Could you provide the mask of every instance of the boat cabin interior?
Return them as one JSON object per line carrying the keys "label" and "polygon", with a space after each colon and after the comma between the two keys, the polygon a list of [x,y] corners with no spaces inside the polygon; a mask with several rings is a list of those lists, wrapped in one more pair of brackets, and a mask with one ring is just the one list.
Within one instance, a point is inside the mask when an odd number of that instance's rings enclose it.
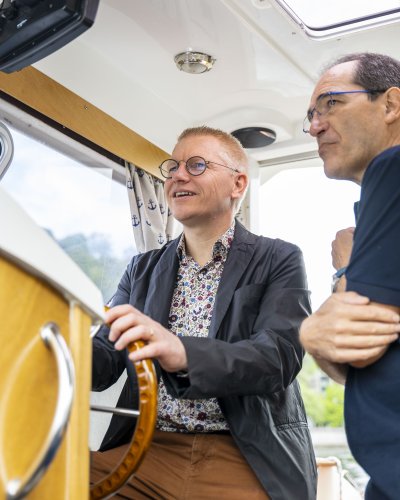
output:
{"label": "boat cabin interior", "polygon": [[[125,378],[103,394],[90,394],[91,337],[104,318],[104,308],[132,254],[159,247],[180,232],[179,224],[173,221],[166,205],[159,165],[170,155],[180,133],[187,127],[205,125],[233,133],[246,149],[250,160],[250,186],[238,217],[254,233],[297,240],[293,243],[317,248],[315,232],[329,244],[334,235],[328,222],[331,199],[342,199],[347,224],[352,225],[352,204],[358,196],[358,186],[332,186],[328,195],[321,183],[323,172],[315,140],[302,130],[313,88],[325,64],[343,54],[370,51],[398,57],[400,9],[398,1],[363,2],[354,0],[332,4],[309,0],[1,0],[0,7],[0,203],[2,217],[0,241],[0,305],[3,343],[0,384],[0,498],[64,499],[103,498],[119,487],[136,465],[151,439],[156,404],[152,362],[136,364],[143,397],[137,428],[129,453],[99,487],[88,488],[88,445],[97,450],[111,418],[108,410],[89,413],[89,407],[114,407]],[[330,293],[330,247],[323,247],[324,258],[305,257],[315,307]],[[345,483],[346,497],[338,496],[342,477],[337,459],[325,459],[320,462],[320,477],[329,477],[318,499],[325,500],[362,498]],[[331,215],[338,230],[341,226],[337,212]],[[293,232],[284,233],[289,223]]]}

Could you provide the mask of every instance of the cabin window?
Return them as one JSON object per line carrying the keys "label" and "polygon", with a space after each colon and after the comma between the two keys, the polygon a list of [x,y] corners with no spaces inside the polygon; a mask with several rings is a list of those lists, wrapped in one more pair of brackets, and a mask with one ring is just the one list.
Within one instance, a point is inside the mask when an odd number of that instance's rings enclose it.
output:
{"label": "cabin window", "polygon": [[277,0],[277,3],[305,33],[305,34],[314,39],[324,39],[350,33],[364,29],[375,27],[394,22],[400,20],[400,9],[398,0],[380,0],[380,2],[374,2],[338,0],[327,9],[326,3],[319,0],[309,0],[305,3],[304,0]]}
{"label": "cabin window", "polygon": [[[330,294],[331,278],[334,271],[331,261],[331,243],[338,230],[355,225],[353,208],[354,202],[359,199],[360,188],[353,182],[329,180],[324,174],[322,166],[305,168],[293,168],[282,171],[263,184],[260,189],[260,233],[273,238],[277,237],[296,244],[300,247],[303,252],[311,295],[313,310],[317,309]],[[319,160],[315,163],[322,165]]]}
{"label": "cabin window", "polygon": [[12,134],[14,143],[14,155],[11,165],[1,181],[1,187],[13,196],[38,225],[45,229],[101,290],[105,303],[109,300],[114,292],[130,258],[137,253],[130,223],[130,209],[126,191],[124,171],[123,167],[96,153],[94,157],[89,155],[85,148],[66,137],[59,139],[67,153],[61,152],[54,147],[57,142],[46,131],[35,139],[7,124]]}

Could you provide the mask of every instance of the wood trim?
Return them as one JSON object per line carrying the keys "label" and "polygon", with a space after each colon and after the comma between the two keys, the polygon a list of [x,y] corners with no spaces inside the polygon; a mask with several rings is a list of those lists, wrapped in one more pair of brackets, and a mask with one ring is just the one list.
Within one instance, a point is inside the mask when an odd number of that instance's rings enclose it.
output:
{"label": "wood trim", "polygon": [[90,465],[88,447],[90,395],[92,374],[92,342],[90,336],[91,319],[78,303],[70,303],[70,329],[69,346],[76,368],[76,376],[75,397],[69,423],[69,428],[66,436],[67,460],[66,464],[69,476],[68,498],[66,495],[64,500],[89,499],[89,475]]}
{"label": "wood trim", "polygon": [[119,157],[127,161],[131,162],[156,176],[161,177],[157,166],[167,157],[167,153],[121,123],[94,106],[33,67],[27,67],[20,71],[9,74],[0,72],[0,89],[22,103]]}
{"label": "wood trim", "polygon": [[43,477],[28,496],[30,500],[56,499],[71,500],[89,498],[89,452],[88,448],[89,396],[91,381],[91,347],[90,332],[91,318],[83,311],[79,303],[69,303],[47,283],[28,273],[0,255],[0,284],[9,283],[9,287],[0,286],[0,313],[3,320],[2,328],[13,340],[4,344],[0,352],[0,363],[2,374],[0,381],[0,452],[2,469],[0,475],[0,499],[5,498],[6,485],[11,479],[24,477],[47,438],[54,414],[58,391],[58,376],[54,356],[45,346],[39,335],[41,327],[51,320],[58,325],[71,353],[74,362],[75,380],[74,402],[68,426],[59,448]]}

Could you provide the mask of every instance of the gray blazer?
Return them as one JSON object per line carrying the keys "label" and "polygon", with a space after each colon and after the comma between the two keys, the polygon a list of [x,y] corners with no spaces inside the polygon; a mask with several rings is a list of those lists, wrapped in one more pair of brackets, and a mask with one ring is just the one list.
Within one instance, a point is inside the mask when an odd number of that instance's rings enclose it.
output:
{"label": "gray blazer", "polygon": [[[310,311],[309,295],[301,251],[295,246],[286,242],[253,235],[237,222],[234,239],[225,264],[216,299],[208,338],[188,337],[181,338],[187,352],[189,377],[183,378],[158,368],[158,372],[163,376],[167,389],[174,397],[191,399],[216,397],[229,426],[233,439],[273,500],[314,500],[316,496],[316,468],[314,454],[298,384],[295,378],[301,368],[303,355],[298,333],[300,324]],[[179,264],[176,249],[179,238],[159,249],[136,256],[131,260],[111,304],[130,303],[166,327]],[[126,366],[131,383],[125,385],[118,405],[131,407],[135,398],[133,387],[135,375],[126,354],[115,351],[107,339],[107,329],[103,329],[93,343],[93,390],[103,390],[115,382]],[[128,441],[133,431],[131,420],[114,416],[102,444],[103,451]]]}

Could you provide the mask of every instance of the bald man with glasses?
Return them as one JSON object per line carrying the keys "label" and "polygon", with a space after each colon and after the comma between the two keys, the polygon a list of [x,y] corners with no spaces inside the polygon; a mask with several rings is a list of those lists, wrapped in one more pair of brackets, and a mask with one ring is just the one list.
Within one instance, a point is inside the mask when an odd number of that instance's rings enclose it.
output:
{"label": "bald man with glasses", "polygon": [[[230,134],[207,127],[186,129],[179,137],[171,158],[162,163],[160,170],[165,179],[165,191],[170,210],[183,226],[183,235],[161,248],[134,257],[121,281],[106,317],[110,330],[105,328],[94,341],[93,362],[93,387],[101,391],[117,380],[125,365],[127,344],[140,339],[147,345],[129,355],[130,361],[153,358],[159,371],[158,411],[155,437],[137,473],[120,491],[121,498],[148,499],[230,499],[316,500],[316,473],[315,460],[303,405],[296,377],[301,368],[304,353],[299,340],[299,325],[311,310],[301,250],[289,243],[254,235],[234,219],[248,184],[248,160],[240,143]],[[95,481],[115,464],[118,448],[129,440],[133,430],[131,420],[114,419],[101,447],[105,452],[94,454],[91,480]],[[119,406],[132,407],[134,398],[128,385]]]}
{"label": "bald man with glasses", "polygon": [[333,294],[314,314],[304,321],[301,328],[301,340],[307,351],[312,354],[322,369],[335,380],[345,384],[345,419],[348,441],[353,455],[371,477],[365,498],[369,500],[398,500],[400,496],[400,345],[399,341],[400,283],[400,62],[388,56],[369,53],[361,53],[342,57],[325,71],[315,87],[303,129],[316,138],[326,174],[329,178],[351,180],[361,185],[361,196],[356,212],[356,229],[349,228],[338,233],[332,249],[333,263],[337,271],[334,276]]}

